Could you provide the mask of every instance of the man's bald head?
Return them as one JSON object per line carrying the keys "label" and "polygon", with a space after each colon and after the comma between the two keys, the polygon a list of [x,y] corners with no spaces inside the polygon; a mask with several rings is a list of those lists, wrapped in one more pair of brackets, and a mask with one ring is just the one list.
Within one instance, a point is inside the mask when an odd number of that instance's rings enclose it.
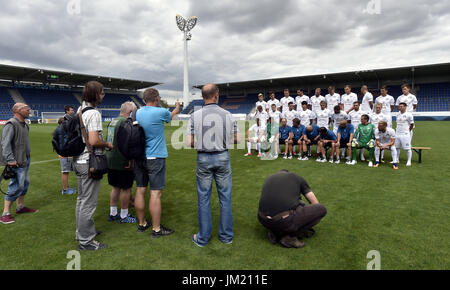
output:
{"label": "man's bald head", "polygon": [[17,113],[22,109],[30,107],[26,104],[24,103],[15,103],[12,109],[12,110],[13,113]]}
{"label": "man's bald head", "polygon": [[207,84],[202,87],[202,96],[204,100],[210,100],[214,98],[219,93],[219,89],[216,85],[212,84]]}

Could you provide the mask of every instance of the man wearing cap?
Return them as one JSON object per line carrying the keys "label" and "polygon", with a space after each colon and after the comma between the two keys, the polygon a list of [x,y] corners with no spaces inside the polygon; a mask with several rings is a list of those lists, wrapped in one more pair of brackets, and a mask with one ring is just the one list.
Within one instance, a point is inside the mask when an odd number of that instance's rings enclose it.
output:
{"label": "man wearing cap", "polygon": [[29,128],[25,121],[30,116],[30,107],[23,103],[16,103],[12,109],[14,117],[7,121],[3,129],[2,134],[0,150],[0,165],[7,166],[15,173],[15,177],[11,178],[7,192],[5,196],[3,213],[0,219],[0,222],[4,224],[10,224],[16,221],[11,215],[11,204],[16,201],[16,214],[34,213],[38,211],[24,206],[24,198],[28,190],[30,182],[29,174],[30,160]]}

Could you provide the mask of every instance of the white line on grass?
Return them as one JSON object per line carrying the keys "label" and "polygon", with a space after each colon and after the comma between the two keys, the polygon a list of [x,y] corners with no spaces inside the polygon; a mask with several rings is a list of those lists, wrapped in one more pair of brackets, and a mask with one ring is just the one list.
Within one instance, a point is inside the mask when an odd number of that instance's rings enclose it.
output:
{"label": "white line on grass", "polygon": [[31,162],[31,165],[45,163],[57,161],[60,159],[53,159],[51,160],[45,160],[41,161]]}

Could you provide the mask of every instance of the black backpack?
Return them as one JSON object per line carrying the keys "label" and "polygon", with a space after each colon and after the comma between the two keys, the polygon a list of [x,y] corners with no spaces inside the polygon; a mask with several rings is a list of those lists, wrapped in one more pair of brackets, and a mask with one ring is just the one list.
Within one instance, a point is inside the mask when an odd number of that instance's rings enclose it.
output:
{"label": "black backpack", "polygon": [[[86,145],[83,141],[82,136],[79,115],[75,114],[76,115],[66,115],[63,122],[56,128],[53,134],[52,144],[54,151],[56,151],[59,156],[66,157],[79,156],[85,149]],[[83,113],[94,108],[90,107],[87,107],[81,111]]]}
{"label": "black backpack", "polygon": [[142,127],[136,120],[136,114],[137,110],[134,110],[131,117],[129,117],[121,123],[117,131],[117,136],[121,136],[117,140],[117,146],[121,154],[126,158],[130,160],[137,160],[145,158],[145,152],[146,142],[144,129]]}

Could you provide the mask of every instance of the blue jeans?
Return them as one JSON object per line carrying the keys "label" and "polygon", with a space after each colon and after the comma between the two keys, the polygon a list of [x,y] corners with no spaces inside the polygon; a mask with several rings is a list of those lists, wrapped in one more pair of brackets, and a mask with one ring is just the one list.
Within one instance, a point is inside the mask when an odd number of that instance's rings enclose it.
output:
{"label": "blue jeans", "polygon": [[16,177],[12,178],[9,184],[8,190],[6,196],[5,194],[5,199],[8,201],[13,202],[17,200],[20,196],[24,196],[27,192],[30,182],[29,172],[30,162],[30,157],[27,161],[27,163],[26,167],[16,167],[12,169],[16,173]]}
{"label": "blue jeans", "polygon": [[197,158],[197,170],[196,175],[198,198],[198,211],[199,231],[197,235],[197,243],[202,246],[208,243],[212,233],[212,222],[210,202],[211,196],[213,177],[215,180],[220,203],[220,214],[219,239],[224,243],[230,243],[234,238],[233,228],[232,205],[231,201],[232,185],[232,176],[230,158],[228,151],[217,153],[198,153]]}

